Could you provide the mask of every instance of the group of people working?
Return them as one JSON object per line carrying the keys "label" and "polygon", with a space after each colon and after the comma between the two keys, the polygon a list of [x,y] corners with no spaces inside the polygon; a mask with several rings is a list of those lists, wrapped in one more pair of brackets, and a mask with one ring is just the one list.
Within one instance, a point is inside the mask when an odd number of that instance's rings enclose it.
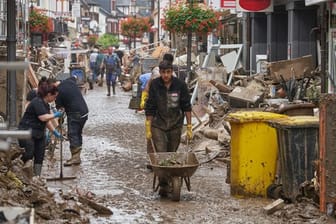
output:
{"label": "group of people working", "polygon": [[[80,155],[82,148],[83,139],[82,138],[82,130],[88,118],[88,107],[77,84],[77,77],[71,77],[63,81],[57,81],[53,79],[49,79],[42,77],[36,89],[31,90],[31,92],[27,94],[27,99],[28,103],[25,109],[23,116],[20,121],[18,127],[21,130],[31,130],[32,135],[30,139],[19,140],[19,143],[25,150],[21,158],[24,163],[31,161],[33,161],[33,174],[40,177],[44,158],[46,146],[46,127],[56,138],[61,139],[63,137],[57,129],[57,122],[53,122],[54,119],[61,118],[65,112],[67,116],[67,132],[70,145],[71,158],[65,162],[65,166],[77,165],[81,163]],[[55,102],[57,110],[51,108],[50,104]]]}
{"label": "group of people working", "polygon": [[[28,140],[21,140],[20,145],[26,149],[21,159],[25,162],[30,160],[34,160],[34,174],[40,176],[44,157],[45,147],[45,127],[58,138],[64,137],[57,130],[52,120],[56,118],[62,117],[64,112],[66,113],[68,126],[68,137],[70,144],[71,158],[63,165],[77,165],[81,163],[80,155],[82,148],[82,130],[88,118],[88,107],[76,82],[76,77],[71,77],[63,81],[59,81],[43,78],[40,81],[37,90],[33,90],[36,94],[28,94],[30,103],[29,103],[19,124],[19,129],[25,130],[32,129],[32,138]],[[187,137],[189,141],[192,137],[191,110],[190,94],[186,83],[173,75],[173,56],[167,53],[159,64],[158,68],[153,69],[153,72],[147,80],[142,93],[141,107],[145,109],[145,131],[147,141],[153,142],[155,152],[175,152],[178,148],[180,143],[185,117],[187,125]],[[160,178],[160,186],[159,195],[166,196],[169,191],[168,182],[167,178]],[[115,71],[110,71],[107,65],[106,77],[108,89],[108,96],[110,92],[108,81],[113,83]],[[55,102],[56,108],[62,110],[51,111],[49,103]],[[108,55],[112,55],[112,50],[110,50]]]}

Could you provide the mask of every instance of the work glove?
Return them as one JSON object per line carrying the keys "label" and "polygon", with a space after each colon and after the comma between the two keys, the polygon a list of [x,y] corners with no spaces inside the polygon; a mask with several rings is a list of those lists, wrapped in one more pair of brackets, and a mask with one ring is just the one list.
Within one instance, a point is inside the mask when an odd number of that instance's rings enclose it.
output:
{"label": "work glove", "polygon": [[146,91],[142,91],[141,97],[140,108],[141,110],[144,109],[146,101],[148,97],[148,92]]}
{"label": "work glove", "polygon": [[54,136],[59,139],[63,138],[62,137],[62,136],[55,128],[53,131]]}
{"label": "work glove", "polygon": [[53,113],[57,112],[57,109],[55,107],[51,107],[51,109]]}
{"label": "work glove", "polygon": [[187,139],[190,140],[191,140],[193,135],[192,130],[192,124],[188,124],[187,127]]}
{"label": "work glove", "polygon": [[151,125],[151,121],[150,120],[146,120],[145,122],[146,134],[146,139],[151,139],[152,138]]}
{"label": "work glove", "polygon": [[56,111],[54,114],[54,118],[58,118],[63,116],[63,113],[59,111]]}

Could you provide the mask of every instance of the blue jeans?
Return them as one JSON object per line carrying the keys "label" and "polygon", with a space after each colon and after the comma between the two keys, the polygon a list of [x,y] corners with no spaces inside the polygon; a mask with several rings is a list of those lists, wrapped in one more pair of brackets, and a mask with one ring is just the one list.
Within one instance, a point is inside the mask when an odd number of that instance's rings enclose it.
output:
{"label": "blue jeans", "polygon": [[96,81],[97,77],[97,67],[95,62],[90,62],[90,67],[92,75],[92,81]]}
{"label": "blue jeans", "polygon": [[81,147],[83,142],[82,137],[82,131],[86,122],[89,116],[81,117],[80,113],[76,112],[69,112],[71,113],[67,113],[68,131],[68,136],[70,144],[70,149]]}
{"label": "blue jeans", "polygon": [[106,76],[106,85],[108,85],[115,86],[117,77],[117,74],[109,73],[107,73]]}

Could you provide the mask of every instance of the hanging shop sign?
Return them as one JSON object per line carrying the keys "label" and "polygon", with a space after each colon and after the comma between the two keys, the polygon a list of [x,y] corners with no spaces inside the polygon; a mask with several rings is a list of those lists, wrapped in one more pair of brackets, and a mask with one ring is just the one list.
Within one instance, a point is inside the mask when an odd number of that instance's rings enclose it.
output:
{"label": "hanging shop sign", "polygon": [[236,0],[221,0],[221,2],[220,7],[226,9],[235,9],[236,7]]}
{"label": "hanging shop sign", "polygon": [[328,0],[305,0],[305,6],[308,6],[322,3],[323,2],[328,2]]}
{"label": "hanging shop sign", "polygon": [[237,0],[236,3],[237,11],[250,12],[273,12],[273,0]]}

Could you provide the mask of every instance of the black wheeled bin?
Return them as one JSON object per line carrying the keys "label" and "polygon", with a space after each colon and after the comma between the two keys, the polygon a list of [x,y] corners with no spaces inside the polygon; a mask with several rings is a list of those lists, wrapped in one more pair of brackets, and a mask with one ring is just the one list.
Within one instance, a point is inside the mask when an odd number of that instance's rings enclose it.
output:
{"label": "black wheeled bin", "polygon": [[317,160],[318,152],[319,122],[318,117],[310,116],[293,116],[291,117],[283,118],[269,121],[269,124],[277,129],[277,135],[279,152],[280,170],[280,178],[283,188],[284,197],[293,202],[296,201],[297,197],[301,195],[300,190],[300,185],[306,181],[310,181],[314,176],[315,168],[314,161]]}

